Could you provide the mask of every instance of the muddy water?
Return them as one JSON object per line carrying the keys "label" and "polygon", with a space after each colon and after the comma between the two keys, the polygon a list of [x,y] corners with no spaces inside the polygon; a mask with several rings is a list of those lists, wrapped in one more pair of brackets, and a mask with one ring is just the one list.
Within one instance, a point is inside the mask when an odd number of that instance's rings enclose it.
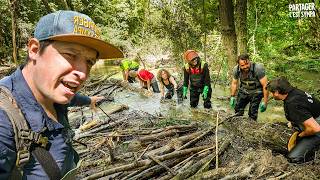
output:
{"label": "muddy water", "polygon": [[[123,91],[116,94],[115,99],[115,103],[125,104],[129,106],[129,109],[135,110],[139,110],[147,112],[151,114],[157,115],[161,115],[167,117],[171,117],[175,119],[183,119],[204,120],[213,121],[214,117],[209,117],[208,114],[200,113],[190,108],[189,103],[189,94],[187,99],[185,99],[182,104],[177,104],[177,100],[176,95],[170,100],[160,103],[160,93],[155,93],[150,97],[146,97],[137,93],[127,91]],[[213,110],[222,110],[226,112],[233,113],[233,110],[229,108],[229,101],[227,98],[229,95],[229,87],[225,86],[217,85],[214,88],[212,83],[213,92],[212,97],[212,102]],[[263,113],[259,113],[258,122],[266,122],[285,121],[285,118],[282,105],[282,102],[276,102],[275,100],[271,100],[269,105],[267,111]],[[103,73],[108,73],[114,71],[120,72],[111,77],[117,79],[122,79],[122,75],[118,66],[113,65],[113,63],[107,62],[98,62],[91,72],[92,77],[93,76]],[[201,97],[199,104],[198,109],[203,109],[203,101]],[[134,86],[140,87],[138,83],[132,83],[133,87]],[[157,70],[150,70],[156,75]],[[249,113],[247,107],[245,114]],[[173,73],[176,77],[178,76]]]}

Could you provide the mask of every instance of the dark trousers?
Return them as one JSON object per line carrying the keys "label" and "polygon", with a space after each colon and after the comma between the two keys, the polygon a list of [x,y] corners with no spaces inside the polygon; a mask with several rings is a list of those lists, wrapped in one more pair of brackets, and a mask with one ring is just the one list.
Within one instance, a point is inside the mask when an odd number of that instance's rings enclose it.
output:
{"label": "dark trousers", "polygon": [[288,154],[288,158],[289,162],[296,163],[302,163],[313,160],[315,155],[315,151],[319,149],[320,145],[320,133],[317,133],[317,134],[310,136],[303,137],[298,139],[298,141],[296,145]]}
{"label": "dark trousers", "polygon": [[[151,83],[151,87],[152,87],[154,93],[160,93],[160,91],[156,80],[155,82]],[[147,89],[147,84],[145,81],[144,86],[143,88]]]}
{"label": "dark trousers", "polygon": [[[182,88],[184,86],[179,86],[178,84],[177,91],[177,95],[178,103],[181,103],[183,99],[183,95]],[[172,99],[172,98],[174,95],[174,90],[172,87],[171,89],[167,89],[167,91],[165,95],[165,99]]]}
{"label": "dark trousers", "polygon": [[258,114],[259,105],[263,96],[263,94],[262,93],[258,93],[248,94],[244,92],[240,91],[239,92],[237,98],[236,106],[235,107],[235,111],[236,115],[241,116],[244,114],[244,110],[247,104],[250,103],[249,110],[248,114],[250,118],[254,119],[252,120],[257,120]]}
{"label": "dark trousers", "polygon": [[[200,87],[191,87],[190,90],[190,106],[194,108],[198,106],[200,94],[203,92],[203,88],[205,87],[198,88]],[[209,85],[209,89],[208,94],[206,99],[204,99],[204,108],[210,109],[212,107],[211,104],[211,100],[212,90],[210,86]]]}
{"label": "dark trousers", "polygon": [[130,83],[134,83],[135,82],[135,78],[129,76],[128,79],[129,84]]}
{"label": "dark trousers", "polygon": [[[128,76],[128,82],[130,83],[134,83],[135,82],[135,78],[133,77]],[[139,68],[137,67],[138,68],[133,68],[129,69],[129,71],[134,70],[134,71],[138,71]]]}

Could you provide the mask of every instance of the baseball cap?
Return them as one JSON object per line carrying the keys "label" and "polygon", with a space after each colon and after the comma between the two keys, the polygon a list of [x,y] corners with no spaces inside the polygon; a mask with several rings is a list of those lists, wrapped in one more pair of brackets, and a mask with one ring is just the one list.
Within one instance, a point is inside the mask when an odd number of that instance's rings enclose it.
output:
{"label": "baseball cap", "polygon": [[34,37],[40,41],[45,40],[55,40],[67,42],[72,42],[80,44],[93,49],[99,53],[98,58],[102,59],[123,58],[123,53],[119,49],[112,45],[106,42],[101,39],[101,32],[97,25],[94,23],[90,17],[84,14],[78,12],[72,11],[67,11],[62,10],[43,16],[38,22],[34,32]]}

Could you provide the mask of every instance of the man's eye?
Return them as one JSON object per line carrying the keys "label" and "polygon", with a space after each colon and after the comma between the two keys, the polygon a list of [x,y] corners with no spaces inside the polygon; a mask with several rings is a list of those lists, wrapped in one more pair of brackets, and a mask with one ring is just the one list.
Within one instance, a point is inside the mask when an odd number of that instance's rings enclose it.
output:
{"label": "man's eye", "polygon": [[96,60],[88,60],[87,63],[88,61],[88,65],[92,67],[96,62]]}
{"label": "man's eye", "polygon": [[62,53],[62,56],[69,60],[76,58],[75,57],[75,55],[68,53]]}

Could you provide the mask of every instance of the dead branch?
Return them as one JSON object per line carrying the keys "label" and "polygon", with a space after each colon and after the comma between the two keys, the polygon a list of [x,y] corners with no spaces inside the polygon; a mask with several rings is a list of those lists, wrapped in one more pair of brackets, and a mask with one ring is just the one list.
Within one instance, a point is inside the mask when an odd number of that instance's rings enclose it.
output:
{"label": "dead branch", "polygon": [[254,162],[253,164],[252,164],[248,167],[244,168],[241,172],[231,175],[228,175],[221,179],[222,180],[238,179],[247,178],[249,177],[250,179],[251,175],[252,174],[250,174],[252,170],[255,166]]}

